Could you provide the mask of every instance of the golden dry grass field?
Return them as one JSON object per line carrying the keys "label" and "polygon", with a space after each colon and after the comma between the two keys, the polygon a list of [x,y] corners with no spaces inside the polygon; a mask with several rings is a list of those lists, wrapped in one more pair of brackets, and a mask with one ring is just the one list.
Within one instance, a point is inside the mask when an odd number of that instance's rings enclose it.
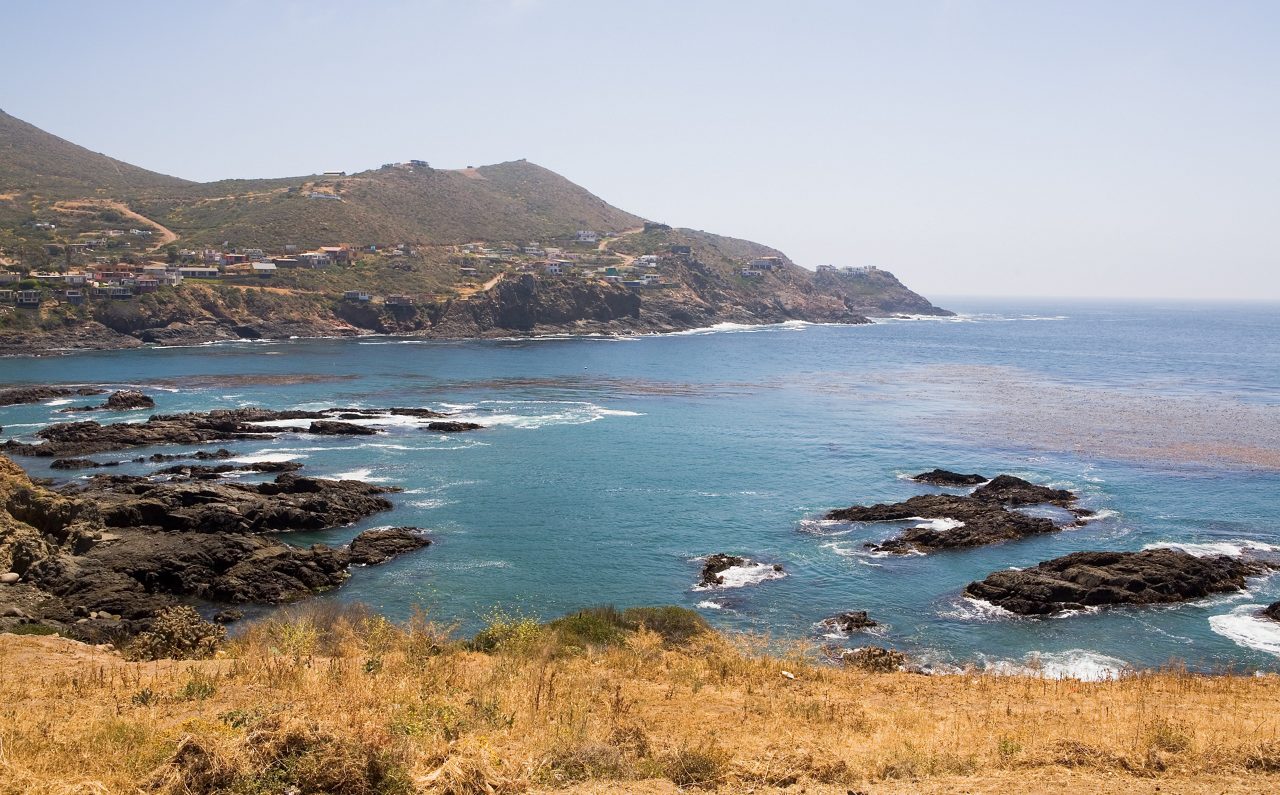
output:
{"label": "golden dry grass field", "polygon": [[876,673],[824,663],[807,650],[766,654],[760,641],[716,635],[676,612],[587,614],[546,625],[499,617],[474,641],[459,643],[424,619],[400,627],[366,612],[309,611],[256,625],[207,660],[129,661],[118,653],[58,638],[0,635],[0,793],[435,793],[670,793],[678,791],[848,793],[1259,793],[1280,791],[1280,676],[1199,676],[1171,670],[1096,683],[1013,676]]}

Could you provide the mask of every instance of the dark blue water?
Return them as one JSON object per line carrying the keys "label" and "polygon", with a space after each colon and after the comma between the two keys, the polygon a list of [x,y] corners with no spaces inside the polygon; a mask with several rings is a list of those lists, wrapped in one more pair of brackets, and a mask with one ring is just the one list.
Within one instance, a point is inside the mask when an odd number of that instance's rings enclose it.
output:
{"label": "dark blue water", "polygon": [[[1035,659],[1052,669],[1091,675],[1126,664],[1149,667],[1180,658],[1197,668],[1280,668],[1280,630],[1255,617],[1257,607],[1280,597],[1280,581],[1258,579],[1246,593],[1173,608],[1124,609],[1045,620],[1011,619],[960,597],[964,585],[1002,567],[1027,565],[1077,549],[1137,549],[1156,543],[1195,544],[1200,551],[1280,547],[1276,518],[1280,470],[1265,457],[1280,436],[1280,308],[1267,305],[1117,305],[958,301],[956,320],[894,321],[860,327],[789,325],[618,340],[591,338],[449,343],[386,339],[231,344],[0,361],[0,382],[130,384],[155,390],[162,412],[227,407],[443,406],[490,427],[474,434],[442,437],[406,420],[374,438],[328,439],[289,434],[275,442],[229,445],[245,457],[295,458],[312,474],[361,478],[402,488],[395,510],[354,526],[293,539],[339,543],[370,526],[409,524],[431,529],[436,545],[378,568],[360,569],[334,599],[364,601],[397,618],[420,606],[471,631],[493,607],[548,617],[582,606],[672,603],[694,607],[722,627],[821,639],[814,622],[841,610],[865,609],[885,625],[874,640],[940,664],[1019,665]],[[866,556],[861,545],[905,525],[836,526],[811,521],[829,507],[902,498],[929,490],[902,477],[935,466],[994,474],[1006,472],[1079,491],[1104,517],[1078,530],[967,552],[891,558]],[[739,572],[747,585],[695,591],[699,555],[728,551],[785,567],[786,577],[756,581],[765,570]],[[29,434],[45,423],[70,419],[45,405],[0,408],[5,437]],[[35,474],[54,476],[41,461],[23,460]],[[1252,450],[1221,452],[1243,438]],[[143,412],[100,418],[143,419]]]}

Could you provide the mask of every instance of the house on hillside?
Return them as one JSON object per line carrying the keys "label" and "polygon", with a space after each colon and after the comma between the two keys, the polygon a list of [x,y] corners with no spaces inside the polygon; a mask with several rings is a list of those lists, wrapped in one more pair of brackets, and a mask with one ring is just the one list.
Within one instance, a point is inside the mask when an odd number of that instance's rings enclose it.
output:
{"label": "house on hillside", "polygon": [[577,243],[594,244],[599,241],[599,236],[594,230],[578,230],[575,239]]}
{"label": "house on hillside", "polygon": [[41,293],[37,290],[20,290],[16,292],[16,304],[20,307],[35,307],[39,305],[41,301]]}
{"label": "house on hillside", "polygon": [[157,291],[160,285],[160,281],[153,277],[144,276],[136,279],[136,288],[139,293],[152,293]]}
{"label": "house on hillside", "polygon": [[368,292],[356,290],[348,290],[350,291],[345,291],[343,296],[344,300],[360,302],[368,302],[372,300],[372,295]]}
{"label": "house on hillside", "polygon": [[0,302],[11,303],[15,301],[15,291],[11,289],[0,289]]}
{"label": "house on hillside", "polygon": [[816,269],[816,273],[833,273],[837,272],[837,267],[833,265],[827,264],[822,265],[818,265]]}
{"label": "house on hillside", "polygon": [[207,266],[184,266],[177,269],[178,274],[184,278],[196,278],[215,279],[220,277],[221,273],[218,268]]}
{"label": "house on hillside", "polygon": [[297,259],[301,266],[315,269],[327,267],[332,264],[333,260],[326,254],[320,251],[309,251],[297,255]]}
{"label": "house on hillside", "polygon": [[275,275],[277,267],[274,263],[268,262],[253,262],[250,266],[252,275],[262,278],[269,278]]}
{"label": "house on hillside", "polygon": [[81,305],[84,301],[84,291],[81,289],[66,289],[64,292],[64,300],[71,305]]}
{"label": "house on hillside", "polygon": [[783,266],[783,261],[781,257],[773,256],[767,256],[765,257],[758,257],[751,260],[748,267],[755,270],[768,271],[780,270]]}
{"label": "house on hillside", "polygon": [[85,273],[77,271],[74,271],[63,274],[63,280],[66,285],[73,286],[82,286],[87,282],[87,277]]}
{"label": "house on hillside", "polygon": [[319,248],[320,252],[328,256],[335,263],[349,263],[352,259],[352,251],[350,247],[345,245],[339,246],[323,246]]}
{"label": "house on hillside", "polygon": [[415,303],[412,297],[404,295],[388,295],[384,301],[385,306],[393,306],[400,307],[411,306]]}
{"label": "house on hillside", "polygon": [[8,271],[0,272],[0,284],[13,284],[21,281],[22,277],[20,273]]}
{"label": "house on hillside", "polygon": [[560,262],[553,262],[547,264],[545,267],[545,272],[547,275],[558,276],[562,274],[563,272]]}
{"label": "house on hillside", "polygon": [[749,268],[742,268],[740,272],[741,276],[745,278],[758,278],[762,276],[764,272],[762,270]]}

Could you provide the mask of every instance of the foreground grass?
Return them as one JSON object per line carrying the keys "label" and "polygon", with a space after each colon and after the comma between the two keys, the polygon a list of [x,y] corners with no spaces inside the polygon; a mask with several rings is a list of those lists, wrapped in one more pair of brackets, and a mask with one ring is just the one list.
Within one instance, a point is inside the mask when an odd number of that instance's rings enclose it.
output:
{"label": "foreground grass", "polygon": [[1098,683],[978,675],[932,676],[869,673],[822,664],[803,653],[766,655],[755,641],[716,635],[686,610],[663,608],[644,611],[593,610],[545,625],[495,615],[487,630],[464,644],[424,619],[400,627],[360,610],[313,610],[257,625],[210,660],[137,662],[58,638],[0,636],[0,793],[371,793],[664,792],[697,787],[732,792],[783,789],[812,792],[1259,792],[1280,790],[1280,677],[1203,677],[1172,670]]}

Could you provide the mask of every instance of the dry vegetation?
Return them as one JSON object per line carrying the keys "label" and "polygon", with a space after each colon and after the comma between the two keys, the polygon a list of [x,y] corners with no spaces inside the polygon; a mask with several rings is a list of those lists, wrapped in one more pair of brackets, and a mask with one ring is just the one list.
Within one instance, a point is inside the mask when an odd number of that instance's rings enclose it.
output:
{"label": "dry vegetation", "polygon": [[1263,792],[1280,790],[1279,679],[1272,677],[1204,677],[1173,670],[1098,683],[973,675],[875,674],[823,664],[804,652],[766,655],[758,641],[704,632],[699,618],[674,607],[621,613],[603,608],[546,625],[497,616],[479,637],[462,644],[425,619],[398,626],[358,610],[301,613],[257,625],[210,660],[137,662],[58,638],[0,636],[0,793],[352,793],[674,792],[679,789],[829,793],[938,792]]}

